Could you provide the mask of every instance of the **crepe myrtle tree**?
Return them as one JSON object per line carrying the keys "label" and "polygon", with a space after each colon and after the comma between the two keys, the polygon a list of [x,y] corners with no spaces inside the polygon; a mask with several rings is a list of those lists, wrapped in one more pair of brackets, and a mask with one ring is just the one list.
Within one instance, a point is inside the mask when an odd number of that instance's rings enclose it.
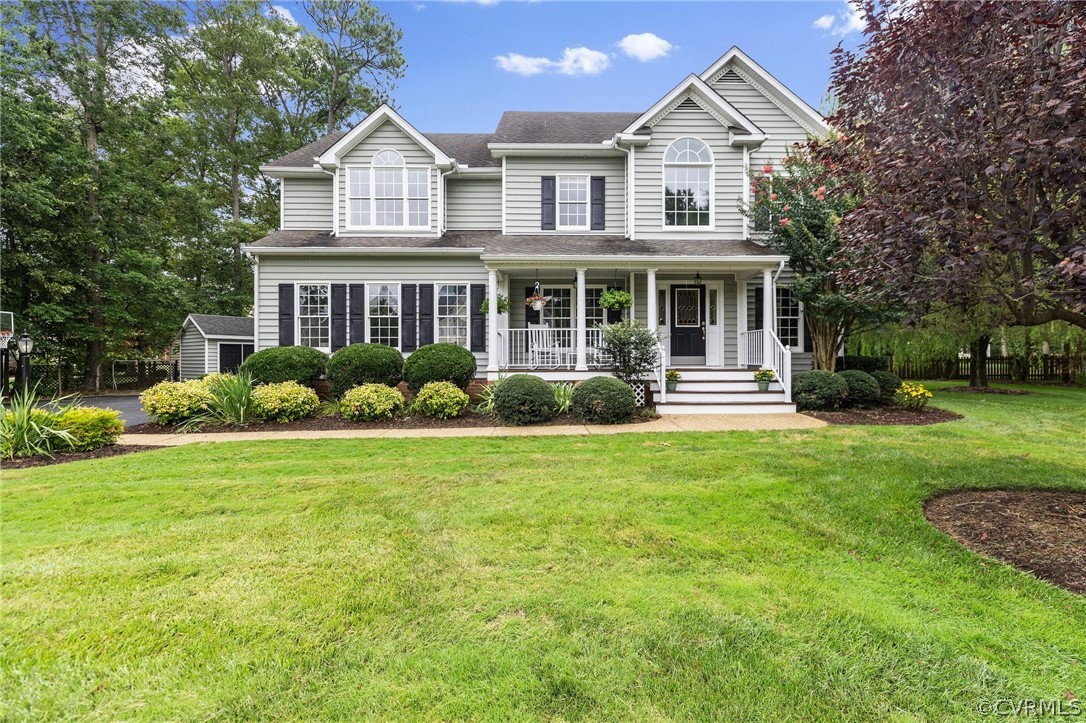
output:
{"label": "crepe myrtle tree", "polygon": [[788,263],[794,274],[791,287],[794,297],[804,304],[805,320],[813,345],[814,368],[835,371],[837,354],[846,335],[853,331],[888,320],[891,315],[876,301],[850,296],[842,290],[838,277],[843,259],[838,253],[844,243],[841,231],[841,219],[857,205],[858,197],[852,192],[837,193],[838,180],[825,165],[814,158],[812,149],[822,141],[812,140],[806,145],[797,145],[786,154],[781,169],[767,165],[751,173],[751,203],[740,208],[754,223],[755,231],[764,231],[763,241],[772,249],[788,257]]}
{"label": "crepe myrtle tree", "polygon": [[1072,2],[1020,3],[989,2],[909,3],[894,8],[868,1],[864,43],[855,51],[836,49],[831,86],[837,109],[828,118],[838,133],[833,142],[818,147],[817,158],[838,168],[844,195],[862,193],[862,202],[841,220],[847,262],[843,278],[848,287],[914,307],[941,305],[965,309],[981,303],[1008,317],[1007,324],[1029,327],[1060,320],[1086,329],[1086,95],[1086,5]]}

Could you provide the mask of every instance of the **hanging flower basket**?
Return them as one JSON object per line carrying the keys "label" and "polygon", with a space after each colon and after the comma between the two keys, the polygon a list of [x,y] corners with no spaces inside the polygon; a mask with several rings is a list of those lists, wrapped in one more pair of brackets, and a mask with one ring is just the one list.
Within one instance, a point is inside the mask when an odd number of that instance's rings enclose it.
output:
{"label": "hanging flower basket", "polygon": [[599,296],[599,306],[605,309],[617,311],[624,311],[630,309],[633,301],[632,296],[629,292],[619,289],[608,289]]}
{"label": "hanging flower basket", "polygon": [[550,297],[535,293],[525,299],[525,305],[531,307],[537,311],[541,310],[550,301]]}

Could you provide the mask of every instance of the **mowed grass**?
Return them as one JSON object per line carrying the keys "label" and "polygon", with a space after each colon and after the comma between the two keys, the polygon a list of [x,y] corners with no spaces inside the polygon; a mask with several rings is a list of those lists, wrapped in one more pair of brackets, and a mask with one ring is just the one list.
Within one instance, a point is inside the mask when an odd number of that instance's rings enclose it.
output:
{"label": "mowed grass", "polygon": [[1,669],[4,719],[252,719],[935,720],[976,718],[980,700],[1086,698],[1086,599],[969,552],[930,526],[921,515],[921,502],[938,491],[961,488],[1086,489],[1086,391],[1036,387],[1030,397],[937,394],[936,404],[966,414],[966,420],[929,427],[833,428],[797,432],[425,440],[349,440],[202,445],[3,474]]}

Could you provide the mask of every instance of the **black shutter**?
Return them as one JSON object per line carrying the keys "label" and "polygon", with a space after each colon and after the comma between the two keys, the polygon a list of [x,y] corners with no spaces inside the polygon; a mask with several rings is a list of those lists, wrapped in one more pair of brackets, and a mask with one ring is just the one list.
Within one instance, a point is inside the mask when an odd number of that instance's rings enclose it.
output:
{"label": "black shutter", "polygon": [[330,289],[331,295],[331,328],[330,335],[331,349],[333,353],[347,345],[347,284],[332,284]]}
{"label": "black shutter", "polygon": [[[531,306],[526,306],[525,316],[526,324],[539,324],[541,321],[541,311],[533,309]],[[535,291],[533,286],[525,287],[525,299],[533,295]]]}
{"label": "black shutter", "polygon": [[487,286],[483,284],[472,284],[469,289],[470,347],[471,351],[485,352],[487,347],[487,315],[481,311],[481,307],[486,297]]}
{"label": "black shutter", "polygon": [[294,335],[294,284],[278,284],[278,307],[279,317],[278,340],[279,346],[291,346],[295,344]]}
{"label": "black shutter", "polygon": [[401,284],[401,350],[407,352],[414,351],[417,347],[417,311],[416,284]]}
{"label": "black shutter", "polygon": [[555,230],[556,226],[556,176],[545,176],[541,178],[541,230]]}
{"label": "black shutter", "polygon": [[591,194],[590,196],[591,202],[590,208],[591,230],[605,230],[605,177],[594,176],[590,178]]}
{"label": "black shutter", "polygon": [[764,316],[763,309],[763,295],[760,287],[756,287],[754,290],[754,330],[762,329]]}
{"label": "black shutter", "polygon": [[434,343],[434,315],[435,290],[432,284],[418,285],[418,346],[423,346]]}
{"label": "black shutter", "polygon": [[809,326],[807,322],[806,313],[803,313],[803,339],[804,351],[810,354],[813,350],[813,343],[811,337]]}
{"label": "black shutter", "polygon": [[352,344],[365,342],[365,323],[366,297],[364,284],[350,284],[349,289],[349,320],[350,340]]}

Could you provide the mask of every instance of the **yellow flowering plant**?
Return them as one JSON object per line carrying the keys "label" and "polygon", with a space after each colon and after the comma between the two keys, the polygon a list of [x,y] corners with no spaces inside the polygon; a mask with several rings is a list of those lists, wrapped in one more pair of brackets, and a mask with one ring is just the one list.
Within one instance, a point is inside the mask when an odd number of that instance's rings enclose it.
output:
{"label": "yellow flowering plant", "polygon": [[910,411],[922,411],[932,397],[932,393],[920,384],[916,383],[904,382],[901,386],[895,393],[894,398],[896,403],[903,408]]}

